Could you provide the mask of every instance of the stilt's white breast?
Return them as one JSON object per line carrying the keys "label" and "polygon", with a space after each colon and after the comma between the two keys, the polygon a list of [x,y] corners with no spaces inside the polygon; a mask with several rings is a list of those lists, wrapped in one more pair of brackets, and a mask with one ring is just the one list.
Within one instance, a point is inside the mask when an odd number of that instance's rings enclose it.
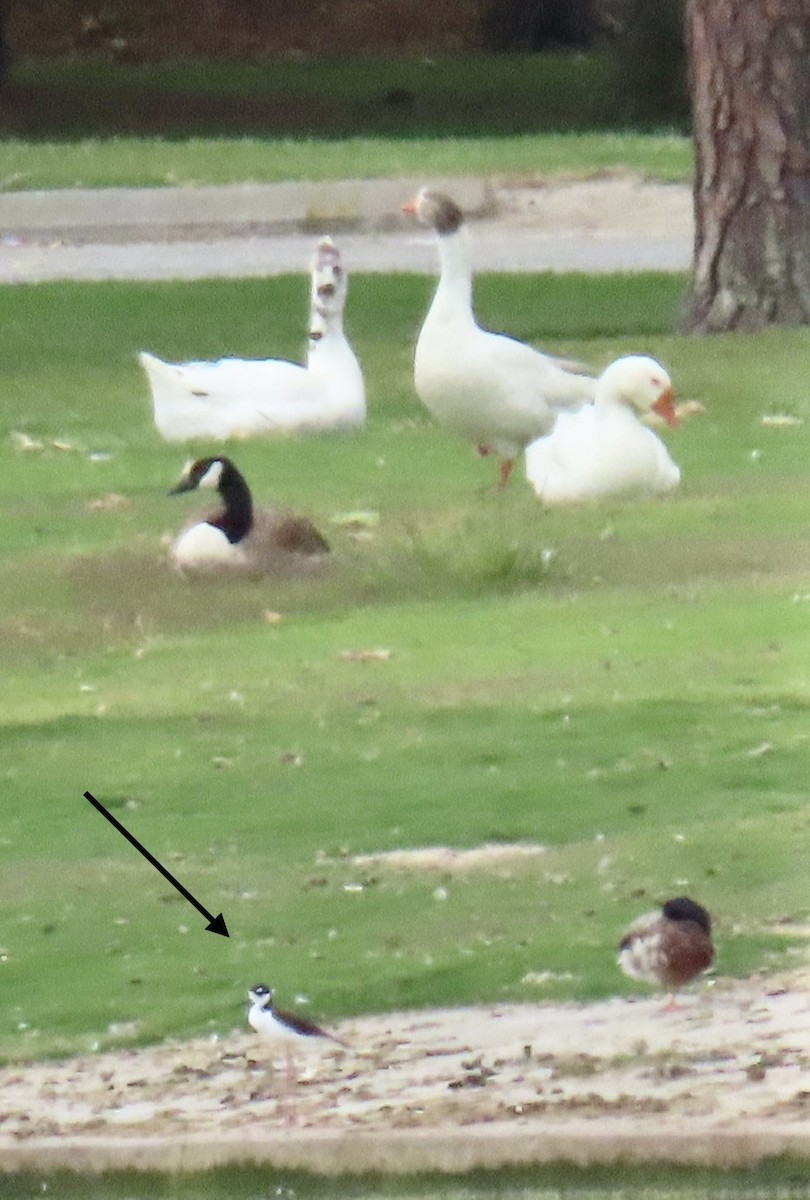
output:
{"label": "stilt's white breast", "polygon": [[270,1009],[264,1008],[257,1004],[253,1004],[248,1013],[248,1020],[253,1029],[258,1033],[262,1040],[284,1044],[300,1043],[305,1040],[302,1036],[279,1021]]}

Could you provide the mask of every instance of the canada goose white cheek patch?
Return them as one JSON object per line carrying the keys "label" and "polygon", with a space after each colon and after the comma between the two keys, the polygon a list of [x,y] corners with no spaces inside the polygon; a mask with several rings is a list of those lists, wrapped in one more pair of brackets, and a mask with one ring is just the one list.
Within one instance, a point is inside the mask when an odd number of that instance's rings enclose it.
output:
{"label": "canada goose white cheek patch", "polygon": [[201,477],[198,486],[204,488],[216,489],[219,485],[223,470],[223,463],[219,460],[215,460]]}

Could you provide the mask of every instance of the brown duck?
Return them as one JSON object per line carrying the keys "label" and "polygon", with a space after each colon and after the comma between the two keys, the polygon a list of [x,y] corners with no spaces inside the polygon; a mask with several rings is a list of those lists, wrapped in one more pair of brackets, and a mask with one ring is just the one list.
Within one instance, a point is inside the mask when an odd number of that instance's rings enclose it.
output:
{"label": "brown duck", "polygon": [[673,991],[687,984],[710,967],[714,959],[714,950],[711,938],[711,918],[706,909],[688,897],[677,897],[664,903],[660,911],[645,914],[633,922],[620,942],[618,950],[618,966],[629,977]]}

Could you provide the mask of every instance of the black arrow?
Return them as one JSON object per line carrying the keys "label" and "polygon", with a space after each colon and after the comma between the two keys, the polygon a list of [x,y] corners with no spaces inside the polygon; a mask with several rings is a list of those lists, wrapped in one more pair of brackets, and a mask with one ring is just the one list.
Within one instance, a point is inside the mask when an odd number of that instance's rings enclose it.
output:
{"label": "black arrow", "polygon": [[230,937],[222,912],[215,917],[157,860],[89,791],[85,791],[84,796],[139,852],[158,871],[209,921],[206,930],[223,936]]}

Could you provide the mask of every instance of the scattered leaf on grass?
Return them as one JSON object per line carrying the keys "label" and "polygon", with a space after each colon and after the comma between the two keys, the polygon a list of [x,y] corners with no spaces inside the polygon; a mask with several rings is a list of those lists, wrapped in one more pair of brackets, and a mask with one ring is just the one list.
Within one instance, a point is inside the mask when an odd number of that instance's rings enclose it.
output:
{"label": "scattered leaf on grass", "polygon": [[284,752],[279,757],[279,763],[290,766],[299,767],[304,765],[305,760],[302,754],[294,752]]}
{"label": "scattered leaf on grass", "polygon": [[550,983],[561,981],[568,981],[572,980],[576,977],[570,972],[557,972],[549,970],[542,971],[531,971],[526,973],[521,979],[521,983],[527,985],[544,986]]}
{"label": "scattered leaf on grass", "polygon": [[382,661],[388,661],[392,656],[392,650],[384,648],[371,648],[373,649],[345,650],[340,652],[339,657],[342,661],[357,662]]}
{"label": "scattered leaf on grass", "polygon": [[776,428],[791,428],[800,427],[803,423],[802,419],[788,414],[766,414],[762,416],[760,423],[763,427]]}
{"label": "scattered leaf on grass", "polygon": [[44,443],[21,431],[11,431],[9,436],[11,441],[15,448],[21,451],[39,451],[44,449]]}
{"label": "scattered leaf on grass", "polygon": [[681,418],[702,414],[706,411],[705,407],[699,400],[691,399],[679,403],[676,407],[676,414]]}
{"label": "scattered leaf on grass", "polygon": [[380,521],[379,513],[375,511],[352,511],[348,512],[335,514],[329,520],[334,525],[354,529],[366,529],[376,526]]}
{"label": "scattered leaf on grass", "polygon": [[86,506],[87,510],[92,512],[101,511],[113,511],[132,507],[132,501],[127,497],[121,494],[112,492],[101,497],[88,501]]}
{"label": "scattered leaf on grass", "polygon": [[[689,399],[678,403],[675,407],[676,416],[681,420],[705,413],[705,407],[699,400]],[[666,421],[656,413],[650,412],[644,414],[641,419],[643,424],[653,427],[666,428]]]}

